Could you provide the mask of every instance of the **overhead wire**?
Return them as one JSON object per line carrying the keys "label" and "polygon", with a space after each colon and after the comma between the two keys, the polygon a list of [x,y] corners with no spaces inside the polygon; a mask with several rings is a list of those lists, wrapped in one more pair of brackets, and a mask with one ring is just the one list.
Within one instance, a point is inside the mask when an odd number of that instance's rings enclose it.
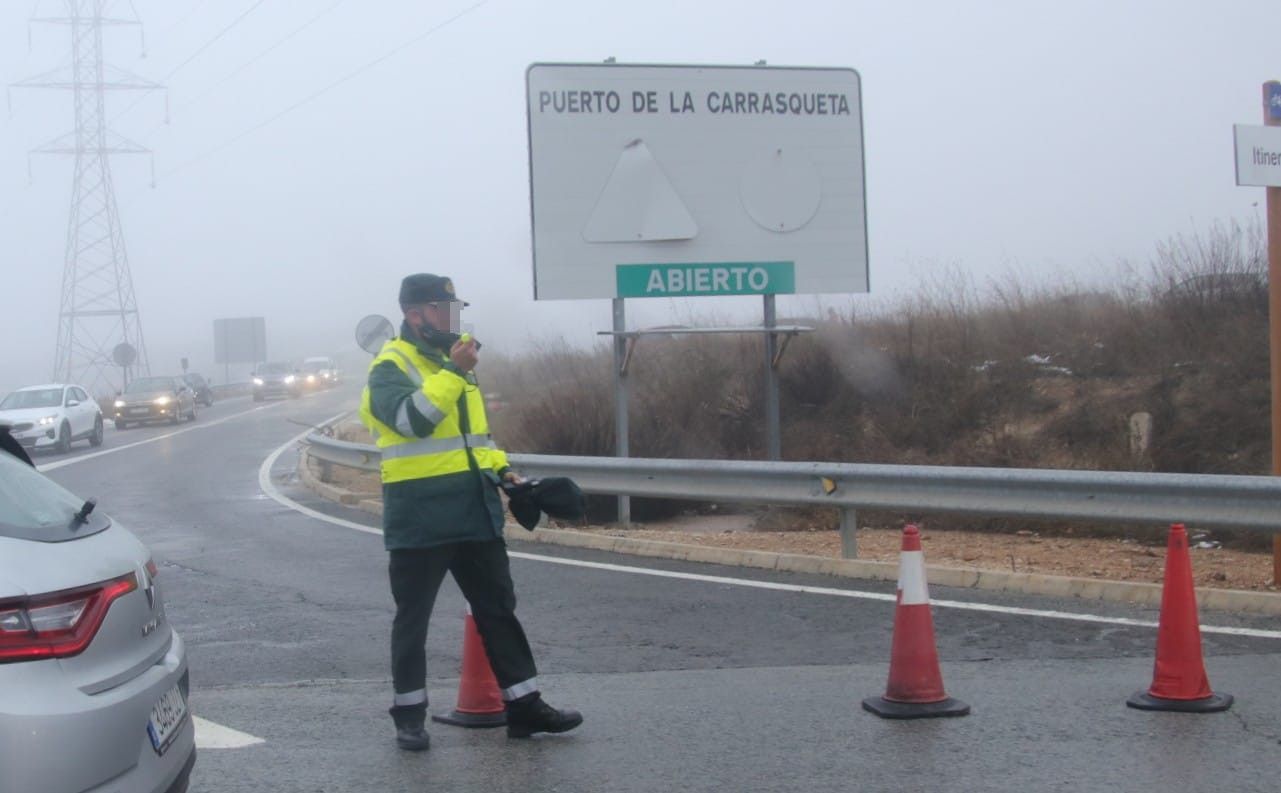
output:
{"label": "overhead wire", "polygon": [[[196,104],[238,75],[261,60],[265,57],[303,32],[347,0],[336,0],[307,21],[240,66],[227,74],[222,78],[202,92],[178,107],[178,111]],[[145,135],[149,136],[168,122],[162,121],[151,128]]]}
{"label": "overhead wire", "polygon": [[[268,0],[256,0],[253,4],[224,27],[212,38],[199,47],[190,55],[158,81],[163,84],[220,40],[252,13],[264,4]],[[139,105],[148,95],[162,86],[157,86],[143,91],[136,101],[114,116],[110,123],[114,124],[118,120]]]}
{"label": "overhead wire", "polygon": [[443,21],[312,93],[272,115],[266,119],[168,171],[161,174],[163,176],[172,176],[225,149],[298,109],[366,72],[482,7],[491,0],[480,0]]}

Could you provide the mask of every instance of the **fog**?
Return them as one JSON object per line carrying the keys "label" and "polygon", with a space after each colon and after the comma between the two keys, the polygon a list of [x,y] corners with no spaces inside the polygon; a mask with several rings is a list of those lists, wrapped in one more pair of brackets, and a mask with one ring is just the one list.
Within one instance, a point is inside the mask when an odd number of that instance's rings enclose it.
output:
{"label": "fog", "polygon": [[[488,350],[518,352],[549,338],[586,346],[611,325],[609,300],[533,301],[524,70],[533,62],[752,64],[853,67],[862,75],[871,294],[779,299],[781,316],[895,300],[945,271],[975,279],[1107,281],[1121,260],[1144,261],[1158,240],[1225,221],[1260,217],[1263,189],[1234,186],[1232,123],[1261,124],[1260,83],[1281,76],[1273,0],[1269,2],[816,2],[652,2],[631,4],[560,0],[459,3],[245,0],[109,1],[113,13],[142,19],[146,56],[135,28],[112,28],[106,36],[107,61],[167,86],[167,93],[113,92],[107,103],[114,130],[154,150],[155,188],[148,155],[113,157],[113,177],[152,374],[176,373],[180,356],[214,378],[212,320],[263,315],[272,359],[339,354],[357,363],[353,325],[369,312],[396,318],[396,288],[402,275],[421,270],[448,274],[471,307],[464,315]],[[72,128],[69,93],[15,89],[0,127],[0,391],[48,379],[52,373],[72,172],[70,158],[40,156],[29,161],[27,152]],[[70,45],[67,28],[26,23],[32,15],[61,16],[62,2],[9,2],[0,5],[0,79],[10,84],[65,64]],[[628,301],[630,325],[759,320],[759,297]]]}

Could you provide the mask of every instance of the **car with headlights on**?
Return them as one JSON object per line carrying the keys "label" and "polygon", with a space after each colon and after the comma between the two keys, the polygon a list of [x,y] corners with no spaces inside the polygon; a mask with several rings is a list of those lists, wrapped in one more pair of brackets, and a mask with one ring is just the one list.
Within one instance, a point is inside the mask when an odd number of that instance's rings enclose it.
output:
{"label": "car with headlights on", "polygon": [[252,376],[252,393],[254,401],[261,401],[271,396],[297,397],[302,393],[304,381],[300,378],[300,374],[291,364],[283,362],[269,362],[258,365]]}
{"label": "car with headlights on", "polygon": [[177,793],[186,790],[195,758],[194,727],[188,704],[189,678],[185,644],[167,620],[159,570],[146,546],[120,523],[32,468],[20,447],[8,440],[8,427],[0,428],[0,789],[20,793]]}
{"label": "car with headlights on", "polygon": [[153,376],[138,378],[129,383],[113,402],[113,418],[116,428],[122,430],[135,423],[166,421],[175,424],[184,418],[193,421],[197,418],[195,395],[191,388],[179,377]]}
{"label": "car with headlights on", "polygon": [[304,359],[301,366],[300,374],[303,379],[304,387],[312,389],[327,388],[339,383],[339,374],[337,366],[331,358],[318,356]]}
{"label": "car with headlights on", "polygon": [[103,441],[103,415],[99,405],[82,386],[71,384],[49,384],[22,388],[7,395],[0,402],[0,420],[10,426],[13,438],[27,449],[50,449],[66,453],[74,441],[85,439],[93,446],[99,446]]}

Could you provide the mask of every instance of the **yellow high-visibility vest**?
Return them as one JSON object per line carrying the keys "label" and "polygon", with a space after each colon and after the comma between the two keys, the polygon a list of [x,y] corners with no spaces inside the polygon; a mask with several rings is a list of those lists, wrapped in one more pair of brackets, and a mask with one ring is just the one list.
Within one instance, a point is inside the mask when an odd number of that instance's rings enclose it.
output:
{"label": "yellow high-visibility vest", "polygon": [[[465,472],[470,468],[468,453],[473,456],[481,472],[491,471],[495,474],[508,465],[506,454],[493,442],[486,416],[483,396],[472,375],[460,376],[422,355],[413,344],[397,337],[387,342],[371,364],[371,369],[389,360],[401,370],[420,388],[412,397],[413,406],[436,425],[430,436],[421,439],[413,434],[404,403],[395,426],[385,424],[374,416],[371,409],[369,386],[363,389],[360,413],[361,420],[370,430],[381,453],[381,480],[385,484]],[[458,400],[450,397],[460,380],[463,384],[462,392],[468,415],[468,433],[463,432]]]}

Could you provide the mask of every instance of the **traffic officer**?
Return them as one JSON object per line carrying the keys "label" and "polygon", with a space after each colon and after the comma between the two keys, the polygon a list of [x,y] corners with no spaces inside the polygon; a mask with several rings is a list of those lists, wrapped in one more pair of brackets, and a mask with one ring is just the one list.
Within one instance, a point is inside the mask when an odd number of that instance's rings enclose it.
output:
{"label": "traffic officer", "polygon": [[430,742],[424,727],[427,707],[425,639],[434,601],[446,571],[451,573],[471,607],[474,620],[505,701],[509,737],[525,737],[538,732],[566,732],[582,723],[579,712],[554,709],[541,699],[531,649],[514,611],[516,601],[503,534],[503,507],[497,491],[501,480],[521,482],[490,436],[483,399],[473,371],[478,361],[478,342],[458,335],[461,306],[449,277],[423,273],[405,277],[398,296],[404,318],[399,336],[388,341],[371,364],[359,414],[381,450],[384,544],[390,555],[389,578],[396,609],[391,638],[394,697],[390,712],[396,727],[396,742],[403,750],[425,750]]}

